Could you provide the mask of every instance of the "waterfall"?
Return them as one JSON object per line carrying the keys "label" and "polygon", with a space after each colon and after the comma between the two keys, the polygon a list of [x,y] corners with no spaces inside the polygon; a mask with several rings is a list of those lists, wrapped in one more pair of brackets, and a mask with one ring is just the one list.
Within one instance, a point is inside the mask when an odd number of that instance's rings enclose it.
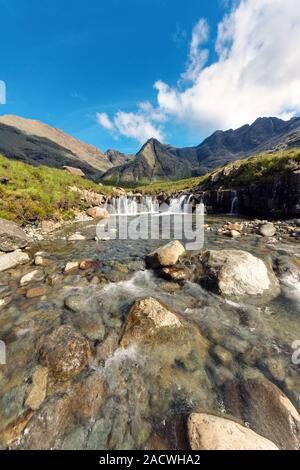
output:
{"label": "waterfall", "polygon": [[156,214],[160,213],[167,214],[184,214],[184,206],[190,204],[193,195],[183,195],[177,198],[172,198],[167,211],[161,208],[156,197],[151,196],[135,197],[129,197],[125,196],[115,197],[106,203],[105,208],[113,215],[125,215],[132,216],[140,214]]}
{"label": "waterfall", "polygon": [[125,195],[123,196],[113,198],[106,204],[105,208],[112,214],[117,215],[128,215],[133,216],[138,214],[147,213],[155,213],[159,212],[159,203],[155,197],[147,196],[143,196],[139,202],[136,197],[129,198]]}
{"label": "waterfall", "polygon": [[186,205],[190,203],[192,196],[193,195],[183,195],[179,197],[181,198],[172,198],[170,201],[169,209],[168,209],[167,213],[174,214],[183,213],[184,205]]}
{"label": "waterfall", "polygon": [[231,204],[230,214],[233,215],[237,214],[238,212],[238,195],[236,190],[232,190],[233,196]]}

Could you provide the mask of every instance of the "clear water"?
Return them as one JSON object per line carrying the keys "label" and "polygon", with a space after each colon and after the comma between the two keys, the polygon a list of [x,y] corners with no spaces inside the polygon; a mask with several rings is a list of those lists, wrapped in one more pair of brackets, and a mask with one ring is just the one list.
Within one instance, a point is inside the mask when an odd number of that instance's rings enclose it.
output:
{"label": "clear water", "polygon": [[[46,274],[61,274],[60,281],[49,289],[45,297],[28,300],[18,288],[21,276],[35,268],[26,266],[0,274],[0,294],[7,302],[0,312],[0,336],[7,344],[7,366],[0,366],[0,430],[26,412],[25,400],[32,374],[39,362],[35,343],[41,336],[60,324],[70,320],[63,300],[70,294],[80,295],[84,314],[77,319],[77,329],[84,329],[85,319],[101,319],[101,338],[91,342],[93,356],[89,365],[90,371],[99,375],[106,382],[106,391],[101,408],[89,419],[80,419],[74,415],[66,427],[59,424],[61,431],[52,439],[41,424],[36,425],[34,439],[29,430],[10,446],[14,448],[67,448],[154,449],[158,448],[175,449],[187,448],[185,426],[186,416],[191,412],[204,410],[219,413],[225,411],[221,392],[224,381],[240,377],[249,372],[261,372],[280,387],[299,409],[299,389],[288,386],[291,381],[299,378],[299,366],[292,364],[292,343],[300,338],[300,288],[296,280],[288,274],[282,276],[281,293],[275,300],[257,303],[253,300],[241,303],[226,300],[205,290],[199,285],[189,282],[180,285],[168,283],[144,267],[144,256],[154,248],[163,245],[167,240],[115,240],[95,241],[95,223],[79,223],[48,240],[34,244],[30,249],[31,253],[43,250],[50,262],[45,268]],[[118,345],[118,339],[122,334],[128,310],[135,300],[150,296],[159,299],[180,315],[186,326],[171,337],[159,337],[152,341],[131,345],[127,350]],[[214,232],[206,232],[204,247],[218,249],[233,248],[246,250],[261,258],[274,263],[284,259],[300,259],[300,246],[291,238],[284,239],[276,245],[268,245],[264,238],[253,235],[232,240]],[[49,379],[47,396],[36,416],[53,400],[56,404],[61,398],[72,394],[73,381],[61,384]],[[98,260],[96,272],[80,271],[63,275],[63,269],[67,261]],[[270,359],[280,360],[284,370],[284,380],[276,380],[266,366]],[[227,366],[222,365],[213,352],[217,344],[232,354],[232,363]],[[206,223],[217,228],[231,217],[206,217]],[[88,238],[84,241],[68,242],[66,237],[77,230]],[[105,355],[100,345],[116,337],[115,345]],[[100,279],[99,284],[90,281],[96,276]],[[76,381],[85,380],[83,373]],[[248,351],[255,351],[255,359]]]}

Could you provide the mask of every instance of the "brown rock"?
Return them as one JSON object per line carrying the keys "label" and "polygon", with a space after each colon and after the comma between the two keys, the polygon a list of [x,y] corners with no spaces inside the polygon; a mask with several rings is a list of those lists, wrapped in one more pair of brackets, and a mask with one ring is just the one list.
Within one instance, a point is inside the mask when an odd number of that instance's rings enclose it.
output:
{"label": "brown rock", "polygon": [[59,449],[61,446],[66,433],[73,426],[73,417],[71,411],[71,403],[70,398],[66,395],[61,396],[56,396],[47,401],[41,409],[37,411],[29,422],[26,427],[26,435],[21,439],[20,446],[17,446],[25,450],[40,450]]}
{"label": "brown rock", "polygon": [[50,286],[53,286],[61,281],[62,277],[62,275],[58,274],[52,274],[47,277],[47,281]]}
{"label": "brown rock", "polygon": [[15,441],[20,438],[23,431],[32,417],[33,413],[30,409],[23,414],[17,418],[12,422],[5,428],[0,432],[0,444],[6,447],[10,445]]}
{"label": "brown rock", "polygon": [[236,422],[226,418],[204,413],[190,415],[188,422],[188,434],[190,443],[192,450],[278,450],[277,446],[269,440],[255,433],[255,432]]}
{"label": "brown rock", "polygon": [[118,347],[119,345],[119,339],[120,339],[118,334],[114,332],[108,334],[104,340],[97,346],[96,351],[96,356],[98,361],[102,361],[105,362],[114,352]]}
{"label": "brown rock", "polygon": [[108,219],[110,215],[106,209],[99,207],[92,207],[94,208],[89,208],[87,211],[87,215],[88,215],[93,218],[98,219]]}
{"label": "brown rock", "polygon": [[98,415],[105,398],[105,386],[103,378],[100,374],[94,373],[86,378],[82,379],[79,383],[75,384],[72,392],[71,401],[73,410],[77,417],[88,420],[94,418]]}
{"label": "brown rock", "polygon": [[64,170],[71,174],[75,176],[85,177],[85,173],[79,168],[72,167],[68,166],[63,166]]}
{"label": "brown rock", "polygon": [[88,341],[78,332],[71,326],[62,325],[50,334],[42,338],[38,346],[41,363],[48,367],[51,371],[56,379],[63,381],[67,380],[76,375],[86,366],[90,355],[90,349]]}
{"label": "brown rock", "polygon": [[46,287],[35,287],[37,288],[32,288],[28,290],[27,289],[26,296],[29,299],[43,296],[47,294],[48,290]]}
{"label": "brown rock", "polygon": [[227,224],[227,226],[228,231],[229,230],[233,230],[238,232],[242,232],[244,228],[244,224],[240,223],[231,223]]}
{"label": "brown rock", "polygon": [[79,262],[75,261],[76,262],[68,262],[65,267],[64,270],[65,273],[67,273],[75,270],[78,269],[79,265]]}
{"label": "brown rock", "polygon": [[138,342],[142,341],[148,337],[154,335],[160,328],[176,328],[183,327],[177,315],[159,301],[150,297],[144,299],[138,300],[134,303],[130,310],[127,318],[127,322],[124,334],[120,343],[123,347],[127,347],[132,342]]}
{"label": "brown rock", "polygon": [[229,385],[224,398],[225,405],[230,413],[238,418],[251,423],[252,428],[258,433],[273,441],[280,449],[295,450],[300,449],[300,415],[290,401],[277,386],[272,383],[262,376],[251,378],[242,381],[238,384]]}
{"label": "brown rock", "polygon": [[47,388],[48,370],[46,367],[38,367],[34,373],[32,379],[33,383],[25,403],[26,407],[27,406],[33,410],[38,410],[46,397]]}
{"label": "brown rock", "polygon": [[43,233],[50,233],[61,228],[61,223],[59,222],[50,221],[44,220],[46,221],[42,221],[41,225],[41,229]]}
{"label": "brown rock", "polygon": [[48,260],[41,255],[36,255],[34,260],[34,264],[37,266],[47,266],[45,265],[49,264],[49,260]]}
{"label": "brown rock", "polygon": [[98,261],[88,260],[84,260],[80,262],[79,267],[82,270],[86,270],[93,269],[99,267],[100,267],[101,263]]}
{"label": "brown rock", "polygon": [[146,256],[146,263],[148,267],[153,268],[157,268],[162,267],[171,266],[175,265],[178,261],[180,256],[181,256],[185,253],[185,249],[182,244],[178,240],[174,240],[163,246],[154,251]]}
{"label": "brown rock", "polygon": [[187,280],[190,276],[190,273],[188,269],[184,267],[174,266],[170,267],[165,267],[161,269],[160,274],[162,277],[169,281],[173,281],[178,282]]}

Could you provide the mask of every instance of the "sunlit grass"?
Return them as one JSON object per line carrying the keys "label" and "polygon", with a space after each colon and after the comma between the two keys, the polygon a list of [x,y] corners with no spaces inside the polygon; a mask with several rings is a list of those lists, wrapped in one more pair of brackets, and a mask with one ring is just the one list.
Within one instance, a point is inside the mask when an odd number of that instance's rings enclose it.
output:
{"label": "sunlit grass", "polygon": [[86,209],[85,203],[81,200],[79,195],[69,190],[70,186],[75,186],[81,189],[91,190],[100,193],[111,194],[112,188],[108,186],[100,186],[89,180],[76,176],[70,174],[63,170],[51,168],[45,166],[35,167],[21,162],[10,160],[0,155],[0,217],[17,221],[25,224],[40,221],[46,219],[73,219],[75,209]]}

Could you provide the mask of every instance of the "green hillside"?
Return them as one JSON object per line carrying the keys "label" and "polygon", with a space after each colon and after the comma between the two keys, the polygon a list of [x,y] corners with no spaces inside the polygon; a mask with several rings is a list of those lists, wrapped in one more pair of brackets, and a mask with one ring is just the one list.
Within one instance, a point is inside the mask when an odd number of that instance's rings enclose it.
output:
{"label": "green hillside", "polygon": [[111,187],[100,186],[91,181],[77,176],[72,175],[63,170],[51,168],[45,166],[35,167],[21,162],[10,160],[0,155],[0,217],[17,221],[23,224],[35,222],[47,219],[65,220],[74,218],[74,209],[85,209],[84,203],[80,199],[79,195],[69,190],[69,186],[75,186],[81,189],[91,190],[100,193],[111,194]]}

